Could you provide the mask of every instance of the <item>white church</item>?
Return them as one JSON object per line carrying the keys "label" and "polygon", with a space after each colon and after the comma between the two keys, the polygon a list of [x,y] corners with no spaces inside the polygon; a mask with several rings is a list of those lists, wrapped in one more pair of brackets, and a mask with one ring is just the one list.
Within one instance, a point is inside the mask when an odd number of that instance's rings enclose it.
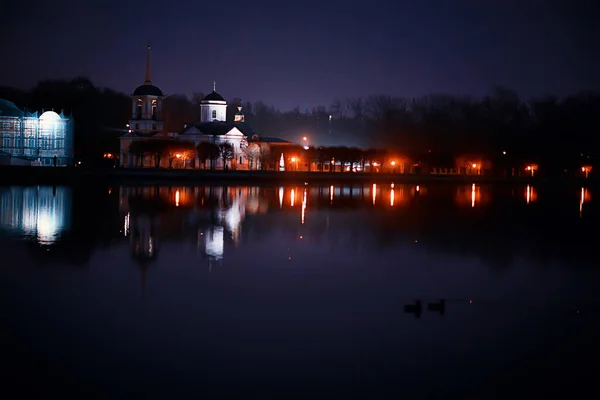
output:
{"label": "white church", "polygon": [[[162,102],[165,97],[160,89],[152,84],[150,76],[150,46],[147,50],[146,76],[144,83],[135,89],[131,96],[132,100],[131,116],[128,126],[128,132],[120,138],[120,166],[125,167],[145,166],[150,168],[155,166],[153,156],[145,155],[140,159],[129,151],[131,144],[141,140],[167,140],[191,142],[196,146],[203,142],[208,142],[217,145],[228,143],[232,145],[233,151],[233,157],[225,166],[222,159],[216,160],[215,169],[248,169],[248,160],[243,150],[247,145],[247,140],[257,134],[253,128],[245,122],[241,107],[239,107],[232,122],[226,122],[227,102],[216,90],[216,83],[213,83],[213,91],[203,98],[200,105],[200,123],[185,126],[182,132],[175,132],[163,133],[162,108]],[[176,168],[182,168],[189,164],[197,166],[201,163],[197,160],[181,160],[177,159],[172,166]],[[164,156],[159,165],[169,167],[169,161]]]}

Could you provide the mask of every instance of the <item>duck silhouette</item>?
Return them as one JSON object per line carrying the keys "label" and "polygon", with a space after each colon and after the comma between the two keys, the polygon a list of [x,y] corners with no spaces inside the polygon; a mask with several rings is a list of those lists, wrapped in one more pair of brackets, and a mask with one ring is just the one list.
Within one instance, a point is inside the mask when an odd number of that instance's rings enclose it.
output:
{"label": "duck silhouette", "polygon": [[437,302],[433,302],[428,304],[428,310],[432,312],[437,312],[441,314],[439,315],[444,315],[445,313],[445,307],[446,301],[443,299],[441,299]]}
{"label": "duck silhouette", "polygon": [[404,312],[414,314],[416,318],[419,318],[422,312],[422,304],[420,300],[416,300],[414,304],[408,304],[404,306]]}

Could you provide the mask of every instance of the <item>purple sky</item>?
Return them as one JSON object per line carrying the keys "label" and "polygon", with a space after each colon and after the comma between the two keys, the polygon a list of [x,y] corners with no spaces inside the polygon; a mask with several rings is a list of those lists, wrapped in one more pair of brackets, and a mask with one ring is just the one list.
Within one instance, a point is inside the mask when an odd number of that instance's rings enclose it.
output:
{"label": "purple sky", "polygon": [[92,6],[95,2],[58,0],[37,5],[13,2],[0,13],[0,28],[4,42],[0,67],[0,84],[29,88],[39,79],[87,76],[97,85],[129,92],[144,81],[145,45],[149,41],[153,47],[152,80],[167,94],[209,91],[216,79],[218,91],[228,99],[261,100],[282,109],[328,104],[336,97],[361,96],[380,93],[409,97],[435,92],[481,95],[497,84],[511,87],[526,97],[551,93],[563,95],[585,89],[600,90],[600,58],[594,44],[600,43],[599,13],[592,0],[501,0],[346,1],[308,0],[297,3],[229,0],[212,6],[207,2],[190,1],[172,2],[153,0],[137,2],[106,0],[104,7]]}

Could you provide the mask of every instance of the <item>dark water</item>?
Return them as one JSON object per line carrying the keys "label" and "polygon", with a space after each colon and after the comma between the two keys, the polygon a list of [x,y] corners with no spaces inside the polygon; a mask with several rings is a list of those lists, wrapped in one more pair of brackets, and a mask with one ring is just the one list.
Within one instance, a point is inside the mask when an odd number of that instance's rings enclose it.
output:
{"label": "dark water", "polygon": [[[86,398],[154,398],[271,395],[278,398],[305,395],[321,398],[337,394],[376,398],[466,398],[498,398],[582,393],[593,384],[598,357],[600,264],[597,258],[599,212],[592,188],[429,185],[361,186],[101,187],[91,185],[87,187],[1,187],[0,274],[4,389],[17,385],[22,394],[80,394]],[[405,313],[405,305],[422,300],[422,313]],[[426,304],[445,298],[444,310],[430,311]]]}

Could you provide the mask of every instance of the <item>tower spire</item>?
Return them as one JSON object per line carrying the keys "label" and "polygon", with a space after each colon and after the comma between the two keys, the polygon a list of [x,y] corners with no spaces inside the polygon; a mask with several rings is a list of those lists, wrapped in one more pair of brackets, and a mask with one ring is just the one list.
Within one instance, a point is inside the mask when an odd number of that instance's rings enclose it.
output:
{"label": "tower spire", "polygon": [[150,50],[151,48],[149,44],[147,46],[147,56],[146,71],[144,84],[149,85],[151,85],[152,84],[150,76]]}

